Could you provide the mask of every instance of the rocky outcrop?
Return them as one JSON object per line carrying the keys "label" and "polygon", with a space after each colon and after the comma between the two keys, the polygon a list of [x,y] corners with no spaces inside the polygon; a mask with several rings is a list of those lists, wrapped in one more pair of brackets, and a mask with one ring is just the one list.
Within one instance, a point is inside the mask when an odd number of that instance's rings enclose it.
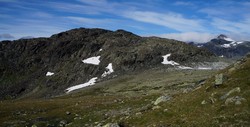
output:
{"label": "rocky outcrop", "polygon": [[159,99],[158,97],[154,103],[154,105],[158,105],[160,103],[165,102],[171,100],[171,97],[169,96],[160,96]]}

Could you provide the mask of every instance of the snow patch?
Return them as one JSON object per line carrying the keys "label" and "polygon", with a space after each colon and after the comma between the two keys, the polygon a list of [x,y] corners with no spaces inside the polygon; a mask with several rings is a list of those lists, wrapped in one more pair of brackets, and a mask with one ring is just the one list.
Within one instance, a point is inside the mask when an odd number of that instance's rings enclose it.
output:
{"label": "snow patch", "polygon": [[230,38],[226,37],[222,39],[225,39],[223,40],[234,42],[236,41]]}
{"label": "snow patch", "polygon": [[244,42],[235,42],[231,44],[234,46],[235,46]]}
{"label": "snow patch", "polygon": [[178,66],[178,68],[185,70],[190,69],[194,69],[192,67],[182,66]]}
{"label": "snow patch", "polygon": [[52,72],[48,72],[47,71],[46,76],[51,76],[55,74]]}
{"label": "snow patch", "polygon": [[229,48],[233,46],[235,46],[244,42],[238,42],[231,39],[232,40],[228,39],[227,41],[231,41],[231,43],[227,44],[220,45],[222,46],[220,47]]}
{"label": "snow patch", "polygon": [[229,44],[224,44],[220,46],[226,48],[228,48],[232,46]]}
{"label": "snow patch", "polygon": [[103,49],[98,50],[101,52]]}
{"label": "snow patch", "polygon": [[161,57],[163,57],[163,62],[160,63],[164,64],[177,65],[178,65],[180,64],[174,61],[169,61],[168,58],[171,54],[167,54]]}
{"label": "snow patch", "polygon": [[212,70],[212,68],[210,67],[199,67],[196,69],[201,70]]}
{"label": "snow patch", "polygon": [[100,56],[94,56],[96,57],[92,57],[82,60],[82,62],[88,64],[99,65],[100,61],[99,58],[100,60]]}
{"label": "snow patch", "polygon": [[67,88],[66,91],[66,93],[68,93],[75,90],[85,87],[90,86],[95,84],[97,79],[99,78],[95,77],[91,79],[87,82],[83,84],[81,84]]}
{"label": "snow patch", "polygon": [[114,72],[112,65],[112,63],[109,63],[107,67],[106,66],[107,71],[105,71],[102,75],[102,77],[106,77],[108,75]]}

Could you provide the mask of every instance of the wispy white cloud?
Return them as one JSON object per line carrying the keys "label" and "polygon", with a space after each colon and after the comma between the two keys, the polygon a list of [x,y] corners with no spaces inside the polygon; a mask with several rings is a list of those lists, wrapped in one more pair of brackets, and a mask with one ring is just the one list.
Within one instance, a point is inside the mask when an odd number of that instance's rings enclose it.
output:
{"label": "wispy white cloud", "polygon": [[105,0],[78,0],[79,4],[74,3],[56,2],[50,2],[49,5],[50,6],[59,11],[69,12],[74,13],[85,14],[96,15],[100,15],[104,13],[114,14],[118,15],[122,12],[131,8],[133,8],[124,3],[109,2]]}
{"label": "wispy white cloud", "polygon": [[64,17],[70,20],[74,23],[79,24],[83,24],[87,25],[85,24],[97,25],[108,24],[112,24],[118,21],[114,19],[98,19],[92,18],[78,17],[68,16],[70,17]]}
{"label": "wispy white cloud", "polygon": [[225,19],[215,18],[213,19],[211,24],[215,27],[221,30],[222,30],[229,35],[233,37],[237,40],[237,39],[240,40],[250,40],[250,35],[249,37],[250,31],[249,32],[250,28],[250,17],[245,19],[244,19],[241,21],[235,22],[237,21],[223,20]]}
{"label": "wispy white cloud", "polygon": [[[162,33],[170,32],[170,34],[162,34],[161,36],[184,41],[206,42],[213,34],[208,33],[217,33],[215,34],[225,33],[233,36],[237,36],[241,35],[242,38],[246,38],[250,34],[249,29],[250,23],[250,2],[222,0],[216,1],[212,3],[208,2],[199,2],[202,3],[199,7],[197,1],[193,2],[181,0],[166,4],[167,2],[163,0],[144,0],[142,5],[142,0],[140,2],[131,0],[125,1],[97,0],[76,0],[72,1],[42,2],[39,1],[31,2],[15,0],[0,0],[3,3],[7,5],[0,8],[0,18],[3,19],[0,24],[0,33],[9,33],[15,37],[30,36],[46,36],[69,29],[77,27],[97,27],[109,29],[119,29],[121,28],[144,34],[152,34],[153,32]],[[187,13],[180,8],[183,7],[195,6],[195,8],[187,9]],[[13,10],[17,12],[17,14],[13,12]],[[197,10],[197,12],[193,12],[193,10]]]}
{"label": "wispy white cloud", "polygon": [[183,32],[196,31],[203,31],[207,29],[202,25],[202,21],[198,19],[192,19],[184,18],[181,14],[175,13],[161,13],[142,11],[134,11],[132,12],[126,12],[124,15],[125,17],[138,21],[155,24],[158,25],[173,29],[177,31]]}
{"label": "wispy white cloud", "polygon": [[250,33],[249,31],[250,29],[250,17],[249,19],[245,19],[241,21],[236,22],[222,19],[218,18],[214,18],[212,21],[212,25],[218,28],[219,29],[224,30],[228,32],[235,33]]}
{"label": "wispy white cloud", "polygon": [[183,6],[194,6],[194,4],[190,2],[182,1],[178,1],[174,3],[174,5]]}
{"label": "wispy white cloud", "polygon": [[228,12],[224,12],[220,10],[212,8],[203,8],[199,10],[199,12],[206,13],[206,14],[214,16],[215,14],[215,16],[219,15],[223,15]]}
{"label": "wispy white cloud", "polygon": [[61,3],[52,2],[48,3],[48,6],[52,7],[54,7],[52,8],[58,11],[67,12],[82,14],[100,14],[100,9],[98,8],[93,7],[86,5],[77,4],[65,3]]}
{"label": "wispy white cloud", "polygon": [[89,5],[100,6],[108,5],[109,3],[108,4],[107,0],[76,0],[78,1]]}
{"label": "wispy white cloud", "polygon": [[204,43],[209,41],[216,36],[216,34],[206,33],[190,32],[186,32],[184,33],[171,33],[158,35],[158,36],[165,38],[173,39],[186,42],[193,42],[200,43]]}

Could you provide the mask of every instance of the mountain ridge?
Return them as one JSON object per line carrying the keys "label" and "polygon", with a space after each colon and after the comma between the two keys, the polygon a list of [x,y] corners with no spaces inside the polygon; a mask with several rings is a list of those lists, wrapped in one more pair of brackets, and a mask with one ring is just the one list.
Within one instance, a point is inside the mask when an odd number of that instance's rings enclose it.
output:
{"label": "mountain ridge", "polygon": [[[177,62],[182,65],[187,65],[190,63],[197,62],[212,61],[214,55],[207,51],[187,44],[183,42],[161,38],[141,37],[130,32],[122,30],[112,31],[101,29],[92,29],[78,28],[53,35],[49,38],[22,39],[13,41],[4,41],[0,44],[1,58],[0,75],[1,89],[5,89],[1,93],[1,97],[10,96],[15,98],[29,93],[36,90],[39,97],[48,97],[64,93],[65,89],[71,86],[86,82],[94,77],[101,77],[109,63],[112,63],[114,71],[113,75],[119,75],[131,71],[142,70],[157,67],[172,67],[172,65],[164,65],[160,63],[163,61],[162,55],[171,54],[168,59]],[[82,60],[92,57],[96,57],[100,56],[100,65],[84,64]],[[55,73],[51,76],[44,76],[48,72]]]}
{"label": "mountain ridge", "polygon": [[194,45],[201,48],[204,48],[217,55],[217,56],[229,58],[234,58],[238,59],[244,56],[249,52],[250,52],[250,41],[236,41],[227,36],[223,34],[221,34],[216,37],[217,38],[212,39],[208,42],[204,43],[189,43],[190,45]]}

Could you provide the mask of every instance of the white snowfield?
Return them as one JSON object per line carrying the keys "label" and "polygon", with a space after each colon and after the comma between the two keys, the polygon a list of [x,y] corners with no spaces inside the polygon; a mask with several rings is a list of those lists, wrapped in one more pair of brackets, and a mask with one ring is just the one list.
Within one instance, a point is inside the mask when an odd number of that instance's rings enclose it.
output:
{"label": "white snowfield", "polygon": [[199,67],[196,69],[201,70],[211,70],[213,68],[209,67]]}
{"label": "white snowfield", "polygon": [[103,49],[98,50],[101,52]]}
{"label": "white snowfield", "polygon": [[100,61],[99,58],[100,60],[100,56],[94,56],[96,57],[92,57],[82,60],[82,62],[88,64],[99,65]]}
{"label": "white snowfield", "polygon": [[223,40],[234,42],[236,41],[230,38],[226,37],[222,39],[225,39]]}
{"label": "white snowfield", "polygon": [[177,67],[184,70],[193,69],[195,68],[184,66],[179,66]]}
{"label": "white snowfield", "polygon": [[85,87],[89,86],[94,85],[96,81],[96,80],[99,78],[95,77],[91,79],[87,82],[83,84],[81,84],[67,88],[66,91],[66,93],[68,93],[75,90]]}
{"label": "white snowfield", "polygon": [[201,67],[203,66],[198,67],[194,67],[194,68],[186,66],[183,66],[178,63],[173,61],[169,61],[168,58],[171,54],[166,54],[168,55],[161,56],[164,58],[162,64],[169,64],[175,66],[173,65],[178,65],[176,67],[183,70],[192,70],[190,69],[199,70],[210,70],[214,68],[210,67]]}
{"label": "white snowfield", "polygon": [[169,62],[168,57],[172,55],[171,54],[167,54],[161,57],[163,57],[163,62],[160,63],[164,64],[177,65],[178,65],[180,64],[174,61],[170,61]]}
{"label": "white snowfield", "polygon": [[112,65],[112,63],[109,63],[107,67],[106,66],[107,71],[106,71],[100,76],[105,77],[108,75],[114,72]]}
{"label": "white snowfield", "polygon": [[238,42],[230,38],[223,38],[224,40],[229,41],[232,43],[220,45],[222,46],[220,47],[229,48],[233,46],[235,46],[244,42]]}
{"label": "white snowfield", "polygon": [[52,72],[48,72],[47,71],[46,76],[51,76],[55,74]]}

